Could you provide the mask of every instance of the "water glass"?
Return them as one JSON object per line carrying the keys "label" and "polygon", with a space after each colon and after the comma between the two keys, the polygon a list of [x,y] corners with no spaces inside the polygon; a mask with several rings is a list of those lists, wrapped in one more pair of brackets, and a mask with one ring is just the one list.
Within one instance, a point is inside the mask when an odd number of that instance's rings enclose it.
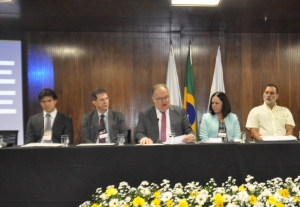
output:
{"label": "water glass", "polygon": [[245,143],[246,141],[246,132],[241,132],[240,137],[240,143]]}
{"label": "water glass", "polygon": [[174,144],[175,142],[175,133],[169,133],[169,144]]}
{"label": "water glass", "polygon": [[65,147],[68,147],[69,139],[68,135],[61,135],[61,142],[63,145],[61,146]]}
{"label": "water glass", "polygon": [[3,139],[2,135],[0,135],[0,149],[2,147]]}
{"label": "water glass", "polygon": [[125,139],[124,134],[118,134],[117,137],[117,141],[119,146],[123,146],[125,142]]}

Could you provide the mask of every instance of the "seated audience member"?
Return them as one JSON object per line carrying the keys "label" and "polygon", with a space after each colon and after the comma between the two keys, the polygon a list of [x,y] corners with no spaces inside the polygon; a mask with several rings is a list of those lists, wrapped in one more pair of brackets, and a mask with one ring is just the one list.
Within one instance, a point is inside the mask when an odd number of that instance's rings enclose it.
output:
{"label": "seated audience member", "polygon": [[158,84],[153,87],[152,92],[152,101],[154,105],[149,108],[143,110],[139,112],[138,124],[135,129],[135,139],[139,141],[140,144],[151,144],[155,142],[165,142],[167,139],[169,133],[175,133],[175,136],[185,135],[182,142],[186,143],[189,142],[193,142],[195,139],[194,133],[191,127],[185,111],[182,107],[171,105],[170,104],[169,94],[167,86],[164,84]]}
{"label": "seated audience member", "polygon": [[92,103],[95,107],[95,110],[84,115],[82,123],[82,139],[83,143],[117,143],[117,134],[124,134],[124,137],[127,137],[127,128],[125,122],[124,116],[122,113],[109,110],[109,98],[105,89],[98,88],[92,91]]}
{"label": "seated audience member", "polygon": [[39,93],[38,98],[42,107],[43,111],[42,113],[37,114],[30,117],[26,127],[25,144],[34,142],[55,143],[61,143],[61,135],[68,135],[70,143],[73,143],[73,126],[71,118],[57,111],[56,107],[57,101],[57,95],[53,90],[46,88]]}
{"label": "seated audience member", "polygon": [[240,127],[238,119],[236,115],[231,112],[231,108],[230,103],[225,93],[221,92],[216,92],[211,96],[209,110],[210,112],[203,115],[200,127],[200,140],[204,140],[208,138],[227,138],[228,142],[231,139],[238,139],[240,135]]}
{"label": "seated audience member", "polygon": [[277,106],[276,101],[279,97],[279,92],[277,86],[273,84],[268,84],[263,94],[263,98],[264,102],[263,105],[258,106],[252,109],[249,114],[247,120],[246,127],[251,133],[251,137],[257,140],[262,141],[261,136],[287,136],[293,134],[293,129],[295,125],[293,117],[290,111],[285,107]]}

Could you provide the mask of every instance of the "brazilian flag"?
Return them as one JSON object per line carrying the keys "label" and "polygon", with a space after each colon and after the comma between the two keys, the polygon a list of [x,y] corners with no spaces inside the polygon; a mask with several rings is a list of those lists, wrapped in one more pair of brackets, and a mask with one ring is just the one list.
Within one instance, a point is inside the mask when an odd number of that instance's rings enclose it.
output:
{"label": "brazilian flag", "polygon": [[186,74],[184,90],[184,108],[186,111],[192,128],[196,136],[196,139],[199,140],[198,125],[196,109],[195,97],[194,92],[194,78],[192,66],[191,49],[191,45],[190,45],[187,59]]}

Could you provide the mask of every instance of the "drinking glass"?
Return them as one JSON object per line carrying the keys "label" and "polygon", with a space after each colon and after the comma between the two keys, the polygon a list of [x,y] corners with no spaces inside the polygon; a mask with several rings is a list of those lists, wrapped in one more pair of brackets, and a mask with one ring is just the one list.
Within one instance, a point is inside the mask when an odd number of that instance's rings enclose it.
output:
{"label": "drinking glass", "polygon": [[3,138],[1,134],[0,137],[0,149],[2,146]]}
{"label": "drinking glass", "polygon": [[125,139],[124,134],[118,134],[117,137],[117,141],[119,146],[123,146],[125,141]]}
{"label": "drinking glass", "polygon": [[175,142],[175,133],[169,133],[169,144],[174,144]]}
{"label": "drinking glass", "polygon": [[242,131],[244,132],[241,132],[240,137],[240,143],[245,143],[246,139],[246,132]]}
{"label": "drinking glass", "polygon": [[61,146],[65,147],[68,147],[69,139],[68,135],[61,135],[61,142],[63,145]]}

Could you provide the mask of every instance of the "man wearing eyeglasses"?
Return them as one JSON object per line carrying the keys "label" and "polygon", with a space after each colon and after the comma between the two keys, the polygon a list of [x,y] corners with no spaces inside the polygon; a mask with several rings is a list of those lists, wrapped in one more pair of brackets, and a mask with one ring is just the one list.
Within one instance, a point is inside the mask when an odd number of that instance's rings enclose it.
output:
{"label": "man wearing eyeglasses", "polygon": [[195,139],[194,133],[191,127],[185,111],[182,107],[170,105],[169,94],[167,86],[164,84],[158,84],[153,87],[152,92],[152,101],[154,105],[149,108],[143,110],[139,112],[139,118],[137,127],[135,129],[135,137],[139,142],[141,144],[151,144],[155,142],[165,142],[169,133],[175,133],[175,136],[185,135],[182,142],[186,143],[189,142],[193,142]]}
{"label": "man wearing eyeglasses", "polygon": [[122,113],[109,110],[109,98],[107,94],[105,89],[101,88],[98,88],[92,91],[92,103],[96,109],[89,113],[85,114],[82,123],[82,143],[117,143],[117,134],[124,134],[124,137],[127,137],[127,130],[124,117]]}
{"label": "man wearing eyeglasses", "polygon": [[251,133],[251,137],[259,141],[263,141],[262,140],[261,136],[287,136],[293,134],[293,129],[295,125],[292,114],[291,114],[290,110],[285,107],[279,106],[276,103],[277,98],[278,100],[279,94],[278,89],[276,85],[272,84],[268,84],[263,94],[264,104],[260,106],[253,108],[250,112],[247,120],[246,127]]}

